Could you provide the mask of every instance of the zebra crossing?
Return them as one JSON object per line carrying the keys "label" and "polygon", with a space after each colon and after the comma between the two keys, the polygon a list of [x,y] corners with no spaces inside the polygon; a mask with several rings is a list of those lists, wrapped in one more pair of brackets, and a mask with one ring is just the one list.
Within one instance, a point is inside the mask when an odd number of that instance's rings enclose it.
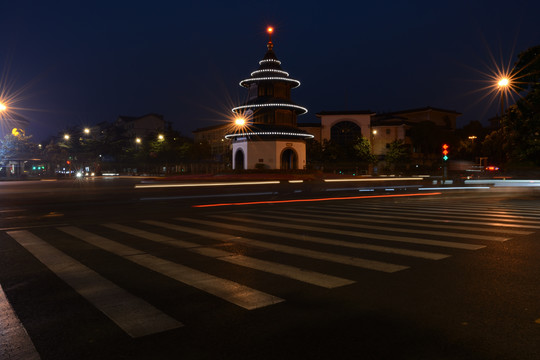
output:
{"label": "zebra crossing", "polygon": [[[517,204],[466,204],[455,202],[438,203],[423,201],[410,201],[392,204],[382,201],[335,204],[270,207],[261,207],[257,212],[237,210],[233,212],[202,212],[189,216],[133,221],[129,223],[101,223],[91,227],[70,225],[54,227],[55,235],[66,239],[75,247],[91,246],[141,268],[202,292],[244,310],[251,311],[287,302],[287,297],[279,293],[271,294],[263,283],[246,285],[214,270],[210,264],[218,263],[224,266],[235,266],[257,274],[259,279],[270,275],[309,286],[332,289],[354,285],[365,272],[379,272],[388,276],[412,268],[421,268],[422,264],[442,261],[450,257],[472,252],[481,257],[481,250],[509,240],[536,233],[540,223],[540,210],[530,206]],[[181,319],[176,319],[147,299],[142,299],[83,263],[78,254],[57,248],[52,241],[34,228],[5,231],[7,235],[20,246],[21,251],[26,251],[130,336],[136,338],[189,326]],[[188,253],[201,259],[196,266],[154,253],[152,245]]]}

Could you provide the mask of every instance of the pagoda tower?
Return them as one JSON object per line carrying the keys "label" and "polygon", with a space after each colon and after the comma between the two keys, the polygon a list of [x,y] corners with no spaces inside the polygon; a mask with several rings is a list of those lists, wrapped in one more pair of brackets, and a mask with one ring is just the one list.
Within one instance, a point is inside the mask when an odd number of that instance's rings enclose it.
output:
{"label": "pagoda tower", "polygon": [[269,27],[267,31],[269,35],[266,54],[259,63],[259,68],[251,73],[250,77],[241,81],[240,85],[248,90],[247,102],[232,109],[236,119],[233,131],[224,137],[232,140],[232,149],[233,169],[281,169],[285,170],[304,169],[306,164],[306,147],[305,140],[314,136],[297,128],[297,116],[307,113],[307,109],[291,101],[291,89],[300,86],[300,82],[289,77],[288,73],[281,68],[281,63],[274,54],[272,39],[273,28]]}

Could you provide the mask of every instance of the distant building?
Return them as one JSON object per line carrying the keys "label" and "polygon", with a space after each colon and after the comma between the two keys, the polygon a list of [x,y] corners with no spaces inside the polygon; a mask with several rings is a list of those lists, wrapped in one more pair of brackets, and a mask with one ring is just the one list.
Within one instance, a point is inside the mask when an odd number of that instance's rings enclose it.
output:
{"label": "distant building", "polygon": [[[231,140],[225,138],[225,135],[231,131],[231,124],[223,124],[197,129],[192,132],[194,136],[194,143],[201,144],[207,143],[210,148],[211,156],[214,161],[224,163],[229,161],[230,153]],[[221,166],[216,166],[219,168],[224,168]]]}
{"label": "distant building", "polygon": [[[397,140],[401,140],[406,144],[414,145],[411,136],[411,131],[414,127],[429,123],[441,130],[452,132],[456,131],[456,119],[462,114],[456,111],[440,109],[431,107],[424,107],[426,108],[413,109],[375,115],[372,120],[372,130],[376,130],[376,134],[372,133],[374,152],[375,155],[384,155],[392,142]],[[413,146],[413,157],[416,150]]]}
{"label": "distant building", "polygon": [[114,124],[123,130],[128,137],[133,138],[143,138],[154,133],[165,131],[168,127],[163,115],[151,113],[139,117],[123,116],[119,116]]}
{"label": "distant building", "polygon": [[438,152],[426,155],[424,149],[416,146],[411,135],[412,129],[428,124],[441,131],[455,132],[456,126],[456,119],[462,114],[458,112],[430,107],[421,108],[380,114],[368,110],[350,111],[322,111],[316,114],[321,123],[299,123],[298,126],[303,130],[314,135],[314,139],[320,142],[330,141],[342,145],[347,145],[359,137],[366,137],[371,142],[373,154],[378,156],[383,166],[385,156],[392,142],[399,140],[411,147],[413,159],[418,165],[431,166],[438,160]]}

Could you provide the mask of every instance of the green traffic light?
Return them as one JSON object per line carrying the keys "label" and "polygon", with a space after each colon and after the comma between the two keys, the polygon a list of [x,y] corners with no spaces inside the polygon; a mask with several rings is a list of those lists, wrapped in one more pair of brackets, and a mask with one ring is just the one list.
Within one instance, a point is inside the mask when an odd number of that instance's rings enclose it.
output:
{"label": "green traffic light", "polygon": [[448,160],[448,156],[444,155],[446,156],[443,156],[443,160],[446,161]]}

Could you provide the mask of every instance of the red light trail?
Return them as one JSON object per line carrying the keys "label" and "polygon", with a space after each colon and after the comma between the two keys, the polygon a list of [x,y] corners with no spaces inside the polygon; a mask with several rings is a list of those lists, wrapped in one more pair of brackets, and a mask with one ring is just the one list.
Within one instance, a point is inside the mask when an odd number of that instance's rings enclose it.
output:
{"label": "red light trail", "polygon": [[437,192],[432,193],[412,194],[404,194],[382,195],[344,197],[321,198],[309,199],[283,200],[279,200],[259,201],[249,202],[227,203],[208,204],[198,205],[194,205],[191,207],[202,208],[212,207],[229,206],[238,206],[247,205],[268,204],[290,203],[301,202],[317,202],[321,201],[342,200],[364,199],[371,198],[403,197],[422,196],[428,196],[439,195],[443,193]]}

